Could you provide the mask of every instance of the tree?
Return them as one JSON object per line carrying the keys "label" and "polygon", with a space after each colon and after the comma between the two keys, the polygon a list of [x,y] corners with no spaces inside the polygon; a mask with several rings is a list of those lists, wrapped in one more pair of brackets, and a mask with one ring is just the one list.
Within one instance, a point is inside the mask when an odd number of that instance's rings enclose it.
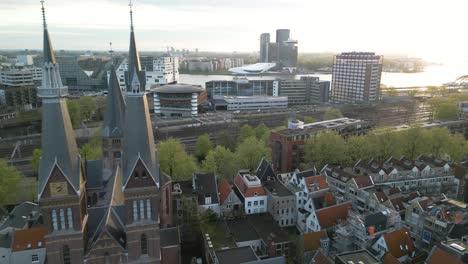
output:
{"label": "tree", "polygon": [[227,133],[229,132],[225,130],[223,131],[222,131],[216,135],[216,145],[219,146],[223,146],[225,147],[231,151],[235,151],[236,147],[237,146],[235,137],[230,133]]}
{"label": "tree", "polygon": [[448,145],[449,146],[450,146],[449,142],[450,138],[450,133],[447,128],[434,128],[430,130],[430,140],[427,145],[428,149],[428,152],[438,158],[442,158],[443,155]]}
{"label": "tree", "polygon": [[255,170],[262,158],[265,157],[269,158],[270,154],[270,149],[266,147],[262,141],[257,139],[255,136],[251,136],[238,146],[238,148],[236,152],[236,156],[239,163],[239,168],[244,169],[248,169],[252,171]]}
{"label": "tree", "polygon": [[39,164],[41,155],[41,149],[37,149],[37,148],[33,150],[31,164],[34,170],[35,171],[37,172],[39,168]]}
{"label": "tree", "polygon": [[337,109],[333,108],[328,110],[324,113],[323,118],[324,120],[328,120],[335,119],[343,117],[343,115],[339,109]]}
{"label": "tree", "polygon": [[418,93],[418,91],[416,90],[409,90],[408,92],[408,96],[413,97],[415,97]]}
{"label": "tree", "polygon": [[415,126],[403,131],[399,132],[401,141],[400,141],[402,149],[402,154],[408,158],[412,160],[416,159],[419,155],[425,153],[425,146],[429,143],[427,130],[425,130],[419,126]]}
{"label": "tree", "polygon": [[308,124],[311,123],[315,122],[316,121],[314,117],[309,116],[305,116],[304,119],[304,123]]}
{"label": "tree", "polygon": [[224,177],[226,178],[233,179],[237,172],[239,168],[235,153],[231,152],[230,150],[225,148],[222,146],[217,146],[214,150],[209,153],[209,155],[213,155],[215,162],[217,171],[217,175],[220,177]]}
{"label": "tree", "polygon": [[457,162],[463,160],[464,156],[468,151],[468,145],[463,135],[459,134],[455,135],[454,135],[449,138],[449,142],[447,145],[445,149],[446,153],[450,160],[450,161]]}
{"label": "tree", "polygon": [[80,105],[78,100],[68,100],[67,102],[67,106],[71,120],[73,128],[75,128],[75,129],[80,127],[82,118],[81,114]]}
{"label": "tree", "polygon": [[172,177],[174,181],[187,180],[191,178],[193,173],[196,172],[197,168],[195,160],[187,154],[182,145],[179,141],[172,138],[165,141],[161,141],[158,145],[158,155],[160,164],[162,171],[166,173]]}
{"label": "tree", "polygon": [[401,155],[401,147],[400,143],[399,134],[395,132],[392,128],[388,127],[383,128],[372,131],[369,135],[369,143],[372,149],[372,153],[374,153],[374,158],[382,160],[387,159],[393,156],[397,157]]}
{"label": "tree", "polygon": [[342,164],[347,162],[348,158],[346,154],[346,143],[342,136],[337,133],[333,131],[331,131],[320,133],[317,137],[307,140],[305,144],[305,161],[310,168],[314,166],[319,169],[328,164]]}
{"label": "tree", "polygon": [[239,142],[243,142],[248,138],[254,136],[255,136],[255,131],[251,126],[247,124],[242,126],[240,131]]}
{"label": "tree", "polygon": [[4,204],[6,199],[12,195],[15,195],[17,191],[19,181],[21,180],[21,175],[20,173],[15,167],[8,165],[6,161],[2,159],[0,159],[0,205]]}
{"label": "tree", "polygon": [[217,166],[215,158],[214,151],[210,151],[204,160],[203,160],[201,169],[202,169],[203,172],[208,173],[212,172],[217,174]]}
{"label": "tree", "polygon": [[398,96],[398,92],[397,91],[394,87],[391,87],[385,91],[385,94],[388,96],[395,97],[393,96]]}
{"label": "tree", "polygon": [[100,129],[94,133],[90,139],[89,143],[84,144],[80,149],[80,153],[83,159],[88,160],[98,160],[102,159],[102,151],[103,153],[102,146],[102,138],[99,132],[100,131],[102,131]]}
{"label": "tree", "polygon": [[354,135],[349,137],[346,140],[346,153],[349,159],[349,165],[354,165],[357,161],[362,160],[366,160],[370,159],[372,156],[371,150],[372,151],[371,147],[369,144],[369,140],[367,136],[361,135],[363,136]]}
{"label": "tree", "polygon": [[85,119],[87,121],[91,119],[94,113],[96,112],[97,108],[97,104],[95,98],[87,96],[82,96],[79,101],[80,105],[81,114],[84,120]]}
{"label": "tree", "polygon": [[199,162],[202,162],[205,158],[208,153],[212,148],[212,145],[208,134],[205,134],[198,137],[195,148],[195,155]]}
{"label": "tree", "polygon": [[456,104],[452,102],[446,102],[433,107],[433,113],[434,119],[439,120],[447,121],[450,120],[456,120],[458,117],[458,108]]}
{"label": "tree", "polygon": [[255,135],[259,140],[265,137],[265,134],[269,134],[270,132],[269,128],[263,123],[262,123],[259,125],[254,129]]}

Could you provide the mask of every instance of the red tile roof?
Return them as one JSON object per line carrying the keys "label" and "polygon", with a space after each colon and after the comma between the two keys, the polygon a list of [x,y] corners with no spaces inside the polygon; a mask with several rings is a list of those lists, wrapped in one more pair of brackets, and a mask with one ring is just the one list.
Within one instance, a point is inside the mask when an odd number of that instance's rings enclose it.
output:
{"label": "red tile roof", "polygon": [[414,251],[415,251],[415,247],[408,229],[406,228],[401,228],[401,229],[390,232],[383,235],[385,241],[388,249],[388,252],[394,256],[394,257],[399,258],[403,256],[408,255]]}
{"label": "red tile roof", "polygon": [[[322,190],[328,188],[328,184],[324,175],[318,175],[316,176],[315,176],[304,178],[304,180],[306,184],[309,191],[315,191]],[[318,189],[313,190],[310,188],[309,187],[310,184],[315,184],[316,187],[318,187]]]}
{"label": "red tile roof", "polygon": [[324,197],[325,203],[327,207],[330,206],[332,206],[336,204],[336,202],[334,194],[331,192],[327,192]]}
{"label": "red tile roof", "polygon": [[45,227],[34,227],[34,228],[19,230],[15,230],[13,237],[12,244],[12,252],[28,250],[32,249],[45,248],[45,241],[44,236],[46,235],[47,231]]}
{"label": "red tile roof", "polygon": [[428,264],[438,264],[442,263],[459,264],[463,264],[463,262],[459,259],[449,254],[443,250],[437,247],[436,248],[436,249],[432,251],[432,253],[428,258],[426,262]]}
{"label": "red tile roof", "polygon": [[227,180],[228,179],[223,178],[218,186],[219,196],[220,200],[220,204],[224,204],[224,202],[232,191],[232,188],[230,184]]}
{"label": "red tile roof", "polygon": [[354,177],[354,181],[355,181],[359,189],[360,188],[365,188],[373,185],[374,184],[372,180],[371,176],[365,175],[361,175]]}
{"label": "red tile roof", "polygon": [[348,211],[352,206],[351,207],[351,202],[348,202],[329,207],[324,208],[316,211],[315,213],[317,217],[319,223],[322,229],[330,228],[331,227],[337,224],[339,220],[346,220],[348,216]]}
{"label": "red tile roof", "polygon": [[[239,190],[243,195],[244,197],[249,198],[247,197],[261,196],[265,196],[266,194],[265,190],[264,189],[262,185],[258,186],[248,187],[244,182],[241,175],[237,175],[234,181],[234,183]],[[255,194],[256,192],[256,196]]]}
{"label": "red tile roof", "polygon": [[314,264],[332,264],[321,251],[318,251],[316,255],[314,257]]}
{"label": "red tile roof", "polygon": [[388,200],[388,198],[385,193],[381,191],[382,192],[376,192],[375,194],[376,198],[380,204],[381,203],[384,202]]}
{"label": "red tile roof", "polygon": [[320,248],[320,239],[322,238],[326,238],[327,236],[326,232],[323,230],[320,231],[308,233],[303,234],[304,242],[304,251],[309,251],[316,250]]}

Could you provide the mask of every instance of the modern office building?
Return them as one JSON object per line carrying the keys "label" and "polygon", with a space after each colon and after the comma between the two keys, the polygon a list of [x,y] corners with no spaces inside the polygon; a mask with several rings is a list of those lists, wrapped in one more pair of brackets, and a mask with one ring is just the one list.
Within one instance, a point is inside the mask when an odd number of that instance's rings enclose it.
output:
{"label": "modern office building", "polygon": [[10,69],[12,70],[0,71],[0,85],[15,86],[19,86],[30,85],[34,84],[33,79],[33,73],[29,70],[22,70]]}
{"label": "modern office building", "polygon": [[[98,70],[91,72],[86,72],[80,65],[78,61],[79,57],[73,56],[61,56],[56,58],[56,62],[60,64],[59,72],[60,72],[61,79],[64,85],[68,86],[69,92],[93,91],[102,90],[107,88],[107,72],[103,66]],[[34,57],[34,65],[37,67],[42,67],[43,61],[43,57]]]}
{"label": "modern office building", "polygon": [[208,97],[211,99],[222,99],[226,96],[273,96],[273,82],[275,81],[273,78],[269,79],[268,78],[256,79],[239,78],[235,78],[232,80],[215,80],[206,82],[205,87],[208,93]]}
{"label": "modern office building", "polygon": [[259,62],[264,63],[270,62],[269,61],[269,54],[270,38],[270,34],[268,33],[262,33],[260,37],[260,55]]}
{"label": "modern office building", "polygon": [[197,86],[182,84],[173,84],[171,85],[166,85],[151,89],[154,97],[154,112],[159,115],[172,117],[177,116],[183,117],[192,116],[198,116],[198,106],[207,100],[207,92],[203,89]]}
{"label": "modern office building", "polygon": [[326,81],[321,81],[318,77],[304,76],[299,79],[290,79],[276,80],[273,87],[278,88],[273,90],[273,96],[288,96],[288,105],[301,105],[318,104],[327,103],[329,99],[329,92],[330,82]]}
{"label": "modern office building", "polygon": [[[150,90],[152,86],[164,85],[169,84],[174,84],[178,82],[179,78],[179,61],[178,57],[174,57],[167,55],[159,57],[149,56],[140,56],[140,61],[142,66],[142,70],[145,72],[146,78],[146,90]],[[124,89],[126,84],[125,72],[127,72],[128,68],[128,60],[126,57],[122,62],[117,69],[117,74],[119,78],[120,84],[122,89]]]}
{"label": "modern office building", "polygon": [[332,73],[331,96],[331,101],[334,103],[363,103],[377,101],[380,97],[380,85],[383,60],[383,56],[370,52],[347,52],[335,56]]}
{"label": "modern office building", "polygon": [[279,68],[293,68],[297,67],[298,49],[297,45],[298,43],[297,41],[290,38],[290,29],[277,29],[276,34],[276,42],[270,43],[270,33],[262,33],[260,37],[260,57],[259,61],[264,63],[273,62],[277,63]]}
{"label": "modern office building", "polygon": [[289,121],[288,128],[280,131],[271,131],[270,146],[272,153],[272,163],[273,167],[276,172],[290,172],[298,168],[299,164],[304,162],[304,145],[306,140],[324,131],[335,131],[344,136],[352,134],[364,134],[370,127],[365,121],[347,118],[336,119],[323,121],[308,124],[298,121]]}
{"label": "modern office building", "polygon": [[20,109],[27,110],[38,107],[40,104],[37,99],[35,83],[34,76],[32,71],[28,69],[8,69],[10,70],[0,71],[0,86],[2,97],[0,104],[2,104]]}
{"label": "modern office building", "polygon": [[228,111],[253,110],[279,109],[288,109],[288,97],[258,96],[225,96],[224,99]]}

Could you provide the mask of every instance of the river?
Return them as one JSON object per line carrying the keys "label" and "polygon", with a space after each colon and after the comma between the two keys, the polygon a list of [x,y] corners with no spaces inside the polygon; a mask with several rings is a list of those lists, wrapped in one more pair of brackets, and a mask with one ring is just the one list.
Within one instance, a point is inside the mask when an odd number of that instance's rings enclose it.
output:
{"label": "river", "polygon": [[[439,65],[432,65],[425,68],[424,72],[414,73],[400,73],[386,72],[382,73],[382,78],[381,83],[387,86],[394,87],[404,87],[439,86],[451,82],[464,75],[468,75],[468,61],[461,61],[457,62],[451,62]],[[200,75],[180,74],[180,78],[179,82],[182,83],[205,86],[205,83],[212,80],[232,80],[234,76],[228,75]],[[265,76],[247,76],[247,78],[258,79],[274,79],[277,77],[285,78],[284,74],[280,76],[270,75]],[[326,80],[331,81],[331,74],[312,74],[309,76],[314,76],[318,77],[322,80]],[[299,78],[304,75],[294,75],[290,78]]]}

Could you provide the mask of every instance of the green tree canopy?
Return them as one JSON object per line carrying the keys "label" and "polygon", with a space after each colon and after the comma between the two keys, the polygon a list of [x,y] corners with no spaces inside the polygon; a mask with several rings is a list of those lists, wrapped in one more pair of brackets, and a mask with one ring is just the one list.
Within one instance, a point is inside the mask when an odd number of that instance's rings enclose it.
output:
{"label": "green tree canopy", "polygon": [[254,129],[255,135],[259,140],[265,137],[266,133],[267,134],[269,135],[270,131],[268,127],[263,123],[262,123],[259,125]]}
{"label": "green tree canopy", "polygon": [[81,112],[80,105],[78,100],[68,100],[67,102],[67,106],[71,120],[73,128],[75,128],[75,129],[80,127],[82,118]]}
{"label": "green tree canopy", "polygon": [[361,159],[364,160],[369,160],[371,157],[372,159],[373,151],[369,144],[368,139],[366,136],[353,135],[354,136],[349,136],[346,140],[346,153],[349,159],[349,165],[353,165],[358,161]]}
{"label": "green tree canopy", "polygon": [[34,149],[32,155],[31,164],[35,172],[38,172],[40,159],[41,155],[41,149],[36,149],[38,148]]}
{"label": "green tree canopy", "polygon": [[313,117],[309,116],[305,116],[304,119],[304,123],[308,124],[311,123],[315,122],[317,120]]}
{"label": "green tree canopy", "polygon": [[16,194],[18,186],[18,184],[22,177],[19,171],[15,167],[8,165],[6,161],[0,158],[0,205],[4,204],[6,199],[11,196]]}
{"label": "green tree canopy", "polygon": [[205,134],[198,137],[195,148],[195,155],[199,162],[202,162],[205,158],[210,150],[212,149],[212,145],[208,134]]}
{"label": "green tree canopy", "polygon": [[219,146],[223,146],[231,151],[235,151],[236,147],[237,147],[236,140],[236,139],[232,134],[225,130],[223,130],[216,135],[216,145]]}
{"label": "green tree canopy", "polygon": [[162,171],[166,173],[172,177],[174,181],[178,181],[191,179],[193,173],[197,171],[197,166],[195,160],[190,156],[186,152],[184,148],[180,142],[170,137],[167,141],[161,141],[158,145],[158,155],[160,164]]}
{"label": "green tree canopy", "polygon": [[343,115],[339,109],[337,109],[333,108],[328,110],[324,113],[323,118],[324,120],[328,120],[335,119],[343,117]]}
{"label": "green tree canopy", "polygon": [[305,161],[308,167],[316,167],[318,170],[327,164],[344,164],[347,162],[348,158],[346,154],[346,143],[344,139],[337,133],[332,131],[320,133],[317,137],[306,140],[305,146]]}
{"label": "green tree canopy", "polygon": [[236,154],[239,166],[239,169],[248,169],[252,171],[256,169],[259,163],[263,157],[270,158],[270,150],[262,141],[257,139],[255,136],[251,136],[239,145]]}
{"label": "green tree canopy", "polygon": [[225,177],[229,179],[233,179],[237,172],[239,168],[235,153],[234,153],[227,149],[222,146],[217,146],[214,150],[209,153],[208,156],[212,155],[215,161],[217,173],[218,177]]}
{"label": "green tree canopy", "polygon": [[445,102],[438,105],[433,106],[433,113],[434,119],[443,121],[456,120],[458,117],[458,108],[456,104],[452,102]]}
{"label": "green tree canopy", "polygon": [[103,150],[102,149],[102,138],[100,134],[101,129],[98,129],[91,137],[88,143],[84,144],[80,149],[80,153],[83,159],[88,160],[98,160],[102,159]]}
{"label": "green tree canopy", "polygon": [[83,118],[86,120],[90,120],[93,116],[97,109],[97,105],[96,100],[94,97],[84,96],[79,99],[81,113]]}
{"label": "green tree canopy", "polygon": [[416,126],[400,132],[399,131],[400,137],[399,137],[403,155],[410,159],[415,159],[421,154],[426,153],[427,145],[429,142],[429,135],[428,131],[420,127]]}
{"label": "green tree canopy", "polygon": [[246,124],[241,127],[239,138],[239,142],[243,142],[248,138],[253,136],[257,136],[255,134],[255,130],[249,125]]}
{"label": "green tree canopy", "polygon": [[401,147],[399,134],[395,132],[392,128],[388,127],[383,128],[372,131],[369,135],[369,143],[374,151],[374,158],[381,160],[387,159],[391,157],[391,156],[398,157],[401,155]]}

